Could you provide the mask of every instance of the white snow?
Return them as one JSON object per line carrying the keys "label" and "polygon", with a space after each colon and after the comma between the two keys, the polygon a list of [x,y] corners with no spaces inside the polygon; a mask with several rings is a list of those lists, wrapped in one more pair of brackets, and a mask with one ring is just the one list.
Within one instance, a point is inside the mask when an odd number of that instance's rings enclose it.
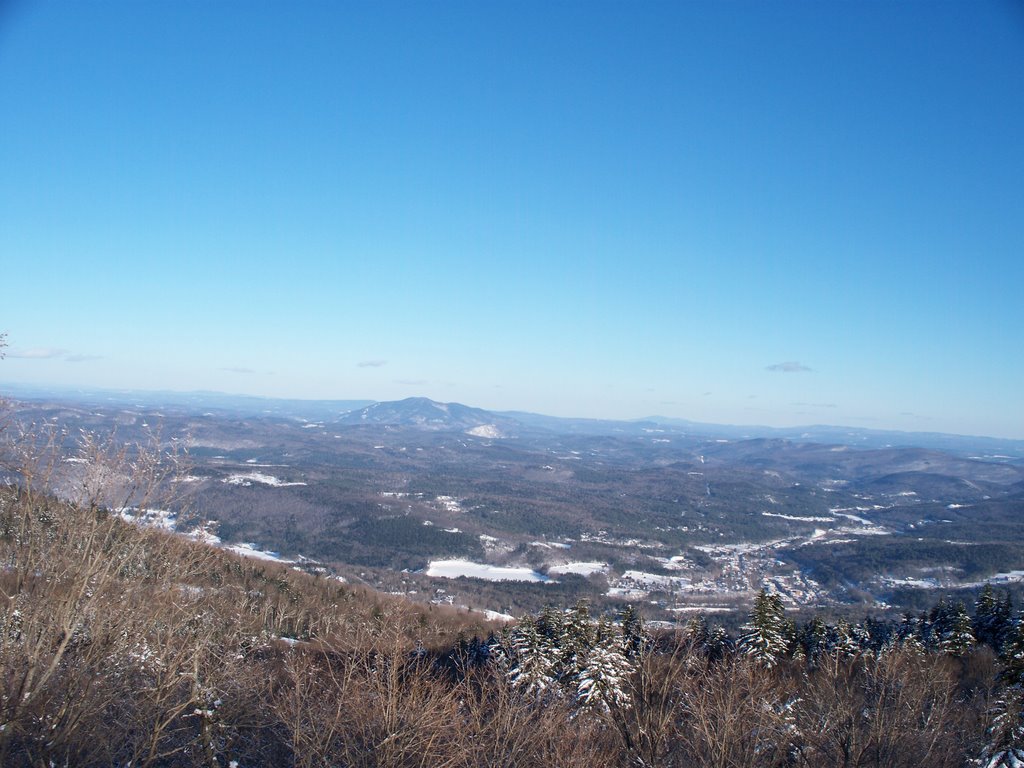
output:
{"label": "white snow", "polygon": [[572,562],[564,564],[552,566],[548,568],[548,575],[556,575],[573,574],[587,576],[597,573],[603,573],[607,571],[608,567],[608,563],[593,561],[586,562]]}
{"label": "white snow", "polygon": [[255,483],[275,487],[304,486],[308,484],[304,482],[285,482],[274,476],[258,472],[251,472],[247,473],[239,473],[233,474],[222,480],[223,483],[248,487]]}
{"label": "white snow", "polygon": [[226,546],[225,549],[243,556],[261,560],[285,563],[294,563],[295,561],[282,558],[275,552],[265,551],[257,549],[256,545],[252,543],[241,543]]}
{"label": "white snow", "polygon": [[482,425],[466,430],[466,434],[473,436],[492,439],[499,439],[505,436],[503,434],[494,424],[489,424],[485,425]]}
{"label": "white snow", "polygon": [[809,522],[834,522],[833,518],[828,517],[806,516],[807,517],[789,515],[780,513],[762,512],[762,516],[778,518],[794,521]]}
{"label": "white snow", "polygon": [[428,576],[444,578],[456,578],[463,576],[493,581],[513,581],[546,582],[551,581],[547,577],[528,567],[504,567],[478,563],[460,559],[431,561],[425,573]]}
{"label": "white snow", "polygon": [[873,525],[873,523],[865,518],[850,514],[844,511],[846,508],[832,508],[829,510],[835,517],[844,517],[853,521],[866,525]]}
{"label": "white snow", "polygon": [[451,496],[444,495],[440,496],[437,496],[437,502],[447,511],[453,513],[460,513],[463,511],[460,504],[459,500]]}
{"label": "white snow", "polygon": [[941,585],[937,579],[931,578],[920,579],[908,578],[901,578],[883,577],[883,581],[887,584],[894,586],[905,586],[932,589],[937,588]]}
{"label": "white snow", "polygon": [[142,510],[133,507],[119,509],[120,516],[128,522],[158,528],[169,531],[176,531],[176,513],[165,510],[153,509],[146,509]]}
{"label": "white snow", "polygon": [[501,621],[505,622],[514,621],[515,617],[511,615],[491,610],[486,610],[485,613],[486,620],[491,621]]}
{"label": "white snow", "polygon": [[606,590],[606,596],[629,599],[637,599],[646,597],[648,593],[645,591],[640,589],[613,587]]}
{"label": "white snow", "polygon": [[185,535],[190,538],[212,545],[219,545],[223,542],[220,537],[210,531],[207,526],[212,523],[208,523],[198,527]]}
{"label": "white snow", "polygon": [[655,574],[634,570],[626,570],[622,576],[622,581],[631,581],[637,584],[645,587],[672,588],[684,588],[690,584],[690,579],[684,577]]}
{"label": "white snow", "polygon": [[962,583],[958,586],[965,588],[975,588],[983,586],[987,583],[994,584],[1004,584],[1020,582],[1024,581],[1024,570],[1014,570],[1007,572],[997,573],[981,581],[975,582]]}

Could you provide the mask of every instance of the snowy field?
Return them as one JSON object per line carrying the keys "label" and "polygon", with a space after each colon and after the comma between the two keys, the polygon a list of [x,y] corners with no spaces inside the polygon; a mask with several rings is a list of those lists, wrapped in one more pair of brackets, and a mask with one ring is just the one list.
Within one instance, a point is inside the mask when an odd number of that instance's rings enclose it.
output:
{"label": "snowy field", "polygon": [[432,577],[451,578],[457,578],[463,576],[493,581],[511,581],[544,582],[551,581],[546,576],[526,567],[502,567],[472,562],[467,560],[454,559],[431,561],[425,574]]}
{"label": "snowy field", "polygon": [[285,482],[274,476],[259,472],[251,472],[247,473],[239,473],[233,474],[221,481],[231,485],[250,486],[254,483],[260,484],[272,487],[280,487],[303,486],[308,485],[304,482]]}
{"label": "snowy field", "polygon": [[607,571],[608,567],[607,563],[593,561],[595,562],[572,562],[564,564],[552,566],[548,568],[548,575],[554,575],[575,574],[577,575],[588,576],[595,573],[603,573]]}

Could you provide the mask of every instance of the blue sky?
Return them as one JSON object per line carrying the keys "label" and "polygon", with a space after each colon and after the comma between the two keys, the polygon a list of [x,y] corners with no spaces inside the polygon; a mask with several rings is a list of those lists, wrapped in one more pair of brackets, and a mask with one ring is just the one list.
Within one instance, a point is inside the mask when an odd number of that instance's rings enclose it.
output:
{"label": "blue sky", "polygon": [[1024,8],[1012,2],[416,3],[152,2],[25,2],[0,4],[0,265],[5,276],[0,325],[10,342],[0,381],[68,386],[221,391],[285,397],[395,399],[417,394],[484,407],[625,419],[655,414],[718,422],[778,425],[827,424],[1024,437]]}

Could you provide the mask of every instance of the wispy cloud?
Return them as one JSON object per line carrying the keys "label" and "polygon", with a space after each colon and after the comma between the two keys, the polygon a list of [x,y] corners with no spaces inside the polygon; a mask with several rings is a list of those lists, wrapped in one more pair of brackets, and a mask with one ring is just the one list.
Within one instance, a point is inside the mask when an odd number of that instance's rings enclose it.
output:
{"label": "wispy cloud", "polygon": [[255,373],[255,370],[245,367],[225,367],[220,370],[228,372],[239,374],[251,374]]}
{"label": "wispy cloud", "polygon": [[790,405],[797,407],[829,408],[836,408],[839,406],[835,403],[818,403],[798,402],[794,402]]}
{"label": "wispy cloud", "polygon": [[63,348],[45,347],[38,348],[14,349],[6,353],[7,357],[18,359],[33,360],[53,360],[62,359],[66,362],[73,363],[79,363],[102,359],[103,356],[79,353],[73,353]]}
{"label": "wispy cloud", "polygon": [[60,358],[66,355],[68,351],[64,349],[54,348],[32,348],[28,349],[18,349],[10,350],[6,355],[11,358],[28,359],[55,359]]}
{"label": "wispy cloud", "polygon": [[422,379],[399,379],[394,381],[397,384],[409,386],[422,386],[427,384],[427,381]]}
{"label": "wispy cloud", "polygon": [[383,359],[371,359],[358,362],[356,367],[367,368],[374,368],[381,367],[386,365],[388,361]]}
{"label": "wispy cloud", "polygon": [[809,372],[814,369],[804,365],[797,361],[787,361],[766,366],[766,370],[776,372],[792,373],[805,372]]}

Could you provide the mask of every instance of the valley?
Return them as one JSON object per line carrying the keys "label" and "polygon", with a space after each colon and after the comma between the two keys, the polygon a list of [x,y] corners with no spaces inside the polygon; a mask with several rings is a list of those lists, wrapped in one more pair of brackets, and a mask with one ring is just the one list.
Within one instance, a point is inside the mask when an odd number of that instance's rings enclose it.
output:
{"label": "valley", "polygon": [[104,394],[87,397],[19,397],[10,409],[7,433],[45,429],[59,436],[62,458],[55,468],[56,487],[72,487],[89,468],[77,452],[81,434],[116,432],[118,440],[187,448],[187,467],[167,482],[175,497],[173,517],[148,515],[149,522],[231,547],[243,555],[287,560],[293,567],[398,594],[418,602],[450,605],[495,616],[518,616],[549,604],[570,605],[582,597],[607,612],[636,603],[650,619],[676,623],[697,612],[726,614],[747,609],[754,595],[766,584],[791,608],[884,612],[914,608],[933,600],[936,592],[974,591],[984,582],[1011,586],[1024,579],[1024,443],[933,436],[945,449],[908,445],[850,431],[847,444],[664,422],[593,422],[491,412],[421,399],[375,404],[179,400],[160,404]]}

